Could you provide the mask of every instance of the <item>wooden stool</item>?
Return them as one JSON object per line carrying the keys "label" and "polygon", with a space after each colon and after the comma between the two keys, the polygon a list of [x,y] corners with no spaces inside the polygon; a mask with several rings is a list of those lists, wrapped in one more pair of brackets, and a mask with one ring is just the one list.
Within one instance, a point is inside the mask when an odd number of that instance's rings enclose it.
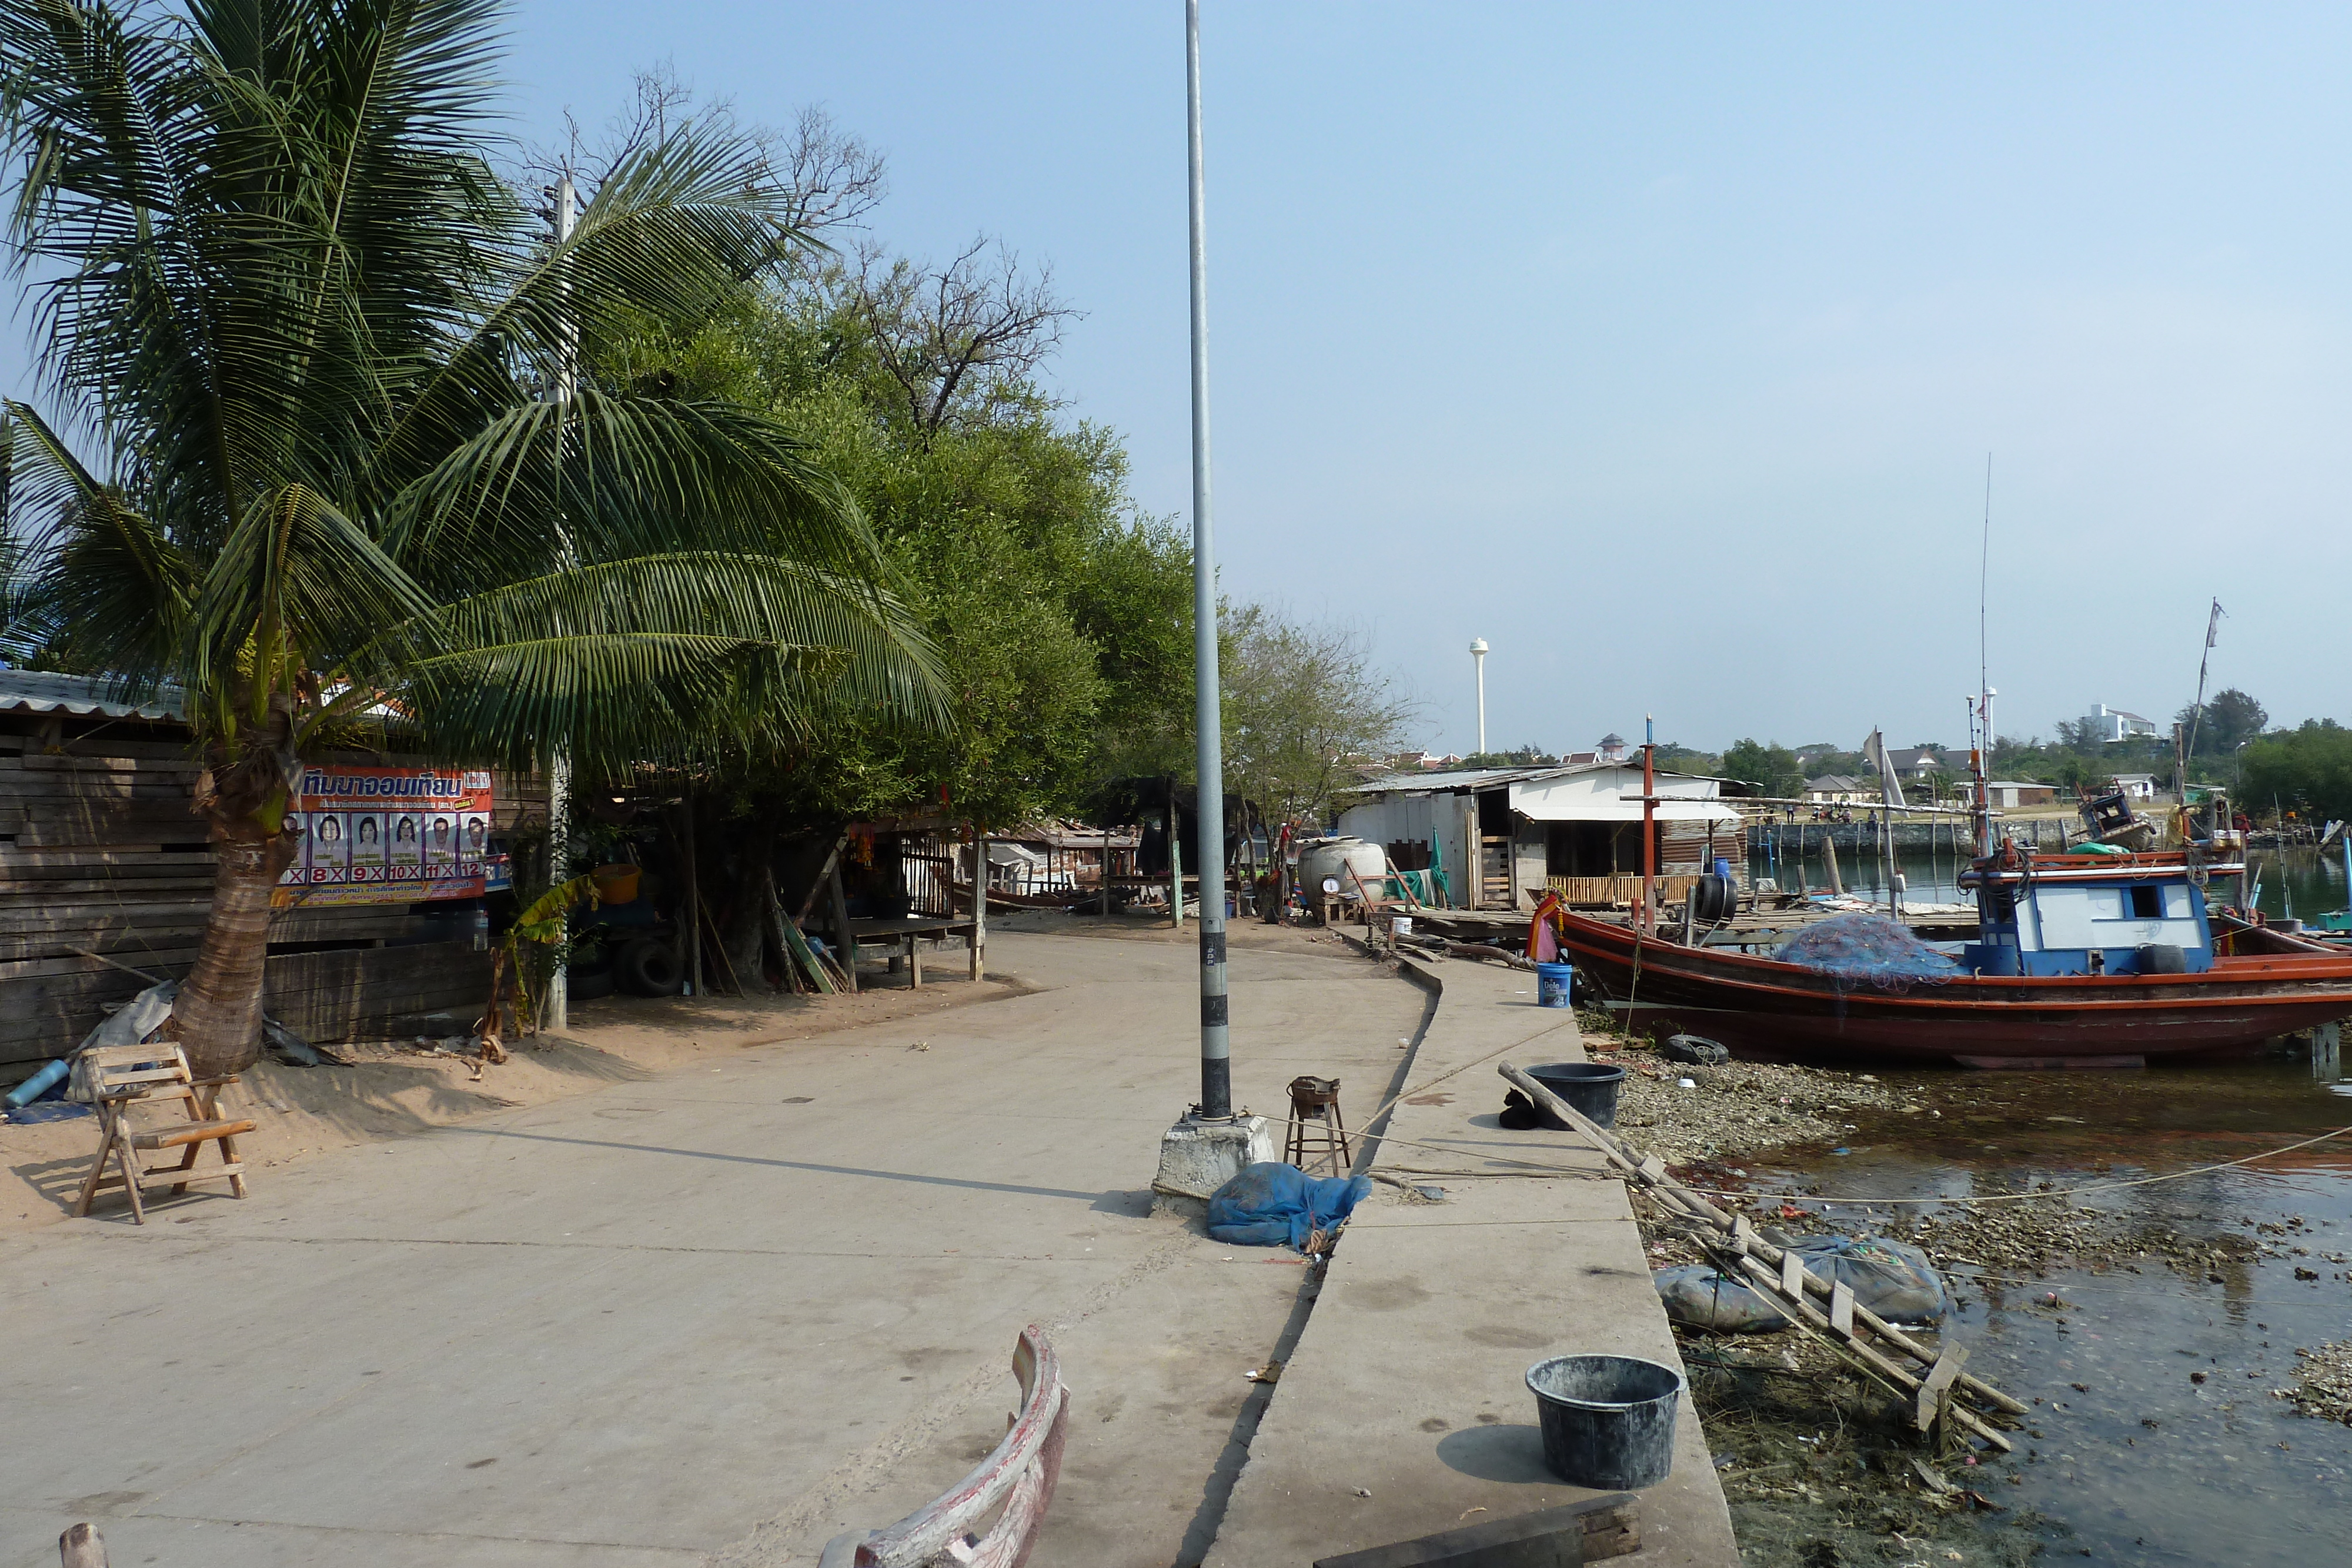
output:
{"label": "wooden stool", "polygon": [[1287,1085],[1292,1109],[1286,1131],[1285,1161],[1305,1171],[1307,1167],[1311,1142],[1316,1164],[1329,1159],[1334,1176],[1347,1174],[1352,1155],[1339,1103],[1339,1080],[1301,1075]]}
{"label": "wooden stool", "polygon": [[[181,1046],[170,1042],[88,1049],[81,1053],[77,1071],[97,1108],[102,1136],[96,1160],[82,1185],[73,1212],[85,1217],[100,1188],[124,1186],[135,1221],[144,1224],[142,1186],[170,1183],[173,1197],[184,1192],[189,1183],[226,1178],[237,1198],[246,1197],[243,1169],[236,1150],[236,1135],[255,1130],[253,1120],[220,1118],[215,1113],[221,1088],[237,1082],[236,1076],[194,1080]],[[155,1095],[179,1098],[185,1113],[184,1121],[143,1128],[134,1125],[131,1113],[136,1103]],[[180,1165],[140,1169],[140,1153],[176,1148],[182,1152]],[[216,1142],[222,1163],[199,1169],[195,1164],[202,1145]],[[120,1176],[105,1174],[110,1157],[119,1163]]]}

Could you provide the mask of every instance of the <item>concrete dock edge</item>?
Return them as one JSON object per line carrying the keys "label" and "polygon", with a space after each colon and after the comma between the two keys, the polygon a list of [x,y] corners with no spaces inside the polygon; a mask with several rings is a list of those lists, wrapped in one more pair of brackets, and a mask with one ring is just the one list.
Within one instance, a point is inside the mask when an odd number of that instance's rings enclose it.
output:
{"label": "concrete dock edge", "polygon": [[[1532,975],[1465,961],[1428,967],[1404,959],[1405,977],[1439,993],[1438,1006],[1415,1050],[1406,1089],[1365,1169],[1444,1189],[1436,1203],[1383,1183],[1349,1224],[1236,1479],[1206,1568],[1264,1568],[1314,1560],[1593,1497],[1546,1472],[1526,1369],[1546,1356],[1585,1352],[1624,1353],[1681,1367],[1622,1185],[1570,1133],[1506,1131],[1496,1123],[1505,1090],[1494,1064],[1584,1060],[1571,1013],[1536,1008]],[[1642,1562],[1704,1568],[1737,1568],[1741,1560],[1700,1422],[1686,1392],[1679,1412],[1674,1474],[1641,1494]],[[1559,1175],[1528,1172],[1512,1159],[1564,1168]]]}

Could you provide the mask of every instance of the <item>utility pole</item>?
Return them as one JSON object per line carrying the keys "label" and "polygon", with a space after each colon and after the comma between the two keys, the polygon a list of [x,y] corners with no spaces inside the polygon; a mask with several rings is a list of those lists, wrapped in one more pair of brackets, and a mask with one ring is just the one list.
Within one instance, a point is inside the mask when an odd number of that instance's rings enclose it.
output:
{"label": "utility pole", "polygon": [[[561,350],[555,387],[559,410],[554,456],[556,519],[559,564],[567,571],[572,566],[572,552],[562,513],[562,455],[569,408],[576,391],[576,330],[567,314],[559,329]],[[548,765],[549,789],[547,872],[551,888],[568,881],[568,806],[572,782],[568,752],[560,742],[551,749]],[[560,177],[553,191],[553,238],[558,247],[570,241],[577,223],[577,193],[569,172]],[[546,986],[546,1028],[560,1031],[568,1028],[568,967],[559,957]],[[568,913],[560,911],[561,931],[568,935]]]}
{"label": "utility pole", "polygon": [[1485,658],[1488,652],[1488,645],[1483,638],[1477,638],[1469,645],[1469,651],[1473,656],[1476,677],[1477,724],[1477,751],[1483,757],[1487,751],[1487,739],[1486,702],[1483,666]]}
{"label": "utility pole", "polygon": [[1198,875],[1202,898],[1199,928],[1201,970],[1202,1114],[1209,1119],[1232,1116],[1226,956],[1221,706],[1216,586],[1211,508],[1203,166],[1198,0],[1186,0],[1190,216],[1191,361],[1196,683]]}

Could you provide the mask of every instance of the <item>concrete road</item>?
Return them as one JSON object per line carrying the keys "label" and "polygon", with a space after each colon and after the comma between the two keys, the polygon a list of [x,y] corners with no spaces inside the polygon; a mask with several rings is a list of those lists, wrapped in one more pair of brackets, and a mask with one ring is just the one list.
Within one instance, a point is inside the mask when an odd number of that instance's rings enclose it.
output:
{"label": "concrete road", "polygon": [[[1012,999],[787,1045],[270,1172],[243,1204],[218,1196],[166,1207],[141,1229],[119,1208],[0,1243],[0,1316],[8,1350],[0,1396],[0,1564],[54,1564],[57,1532],[79,1519],[99,1523],[117,1565],[229,1568],[345,1563],[370,1567],[808,1563],[838,1530],[885,1523],[941,1490],[995,1443],[1015,1396],[1008,1356],[1023,1322],[1052,1328],[1076,1398],[1066,1468],[1036,1564],[1166,1564],[1204,1553],[1213,1510],[1202,1505],[1250,1385],[1297,1303],[1301,1265],[1290,1255],[1223,1247],[1148,1208],[1159,1134],[1197,1092],[1195,951],[1180,942],[1002,933],[990,962],[1044,988]],[[1270,1113],[1297,1072],[1339,1074],[1359,1115],[1385,1095],[1426,1005],[1422,992],[1355,957],[1270,931],[1233,952],[1238,1096]]]}

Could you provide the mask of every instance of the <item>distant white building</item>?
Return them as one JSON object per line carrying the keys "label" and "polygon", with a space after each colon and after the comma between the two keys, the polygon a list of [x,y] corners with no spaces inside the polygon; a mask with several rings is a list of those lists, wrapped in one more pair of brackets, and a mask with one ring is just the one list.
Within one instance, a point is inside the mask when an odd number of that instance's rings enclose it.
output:
{"label": "distant white building", "polygon": [[[2056,787],[2033,781],[1989,780],[1986,787],[1988,803],[1995,810],[2011,810],[2059,804],[2059,792]],[[1974,785],[1972,780],[1964,780],[1955,787],[1959,799],[1972,803],[1974,800]]]}
{"label": "distant white building", "polygon": [[1816,803],[1841,804],[1876,803],[1881,796],[1876,784],[1843,775],[1828,775],[1807,781],[1804,788],[1806,799]]}
{"label": "distant white building", "polygon": [[2113,709],[2102,704],[2081,720],[2088,737],[2106,744],[2138,737],[2154,737],[2159,732],[2155,722],[2133,713]]}
{"label": "distant white building", "polygon": [[2153,799],[2157,792],[2157,779],[2153,774],[2146,773],[2115,774],[2112,784],[2130,800],[2145,800]]}

